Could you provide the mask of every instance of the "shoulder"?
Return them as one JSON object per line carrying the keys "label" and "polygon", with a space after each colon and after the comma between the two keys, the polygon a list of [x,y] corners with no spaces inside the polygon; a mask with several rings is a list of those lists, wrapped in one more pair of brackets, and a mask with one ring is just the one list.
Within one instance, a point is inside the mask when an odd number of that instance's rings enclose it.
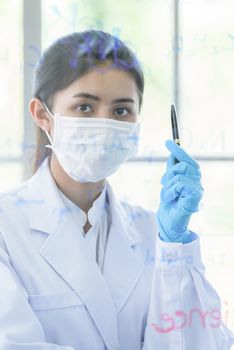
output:
{"label": "shoulder", "polygon": [[8,190],[0,192],[0,204],[7,203],[14,203],[18,202],[20,198],[24,197],[27,186],[29,180],[26,180],[20,184]]}
{"label": "shoulder", "polygon": [[128,202],[123,201],[119,200],[127,216],[128,223],[132,226],[140,233],[141,237],[145,238],[151,238],[156,235],[158,230],[157,225],[156,213],[152,210],[143,207],[143,206],[136,204],[132,204]]}
{"label": "shoulder", "polygon": [[27,214],[28,210],[27,209],[27,202],[26,198],[28,181],[28,179],[20,184],[6,191],[4,191],[0,192],[0,229],[1,231],[1,226],[6,222],[10,223],[11,222],[15,222],[20,215],[23,216],[23,214]]}
{"label": "shoulder", "polygon": [[156,250],[155,249],[157,240],[158,230],[157,220],[155,211],[142,207],[144,206],[128,203],[130,202],[125,202],[120,200],[122,207],[126,214],[127,225],[130,231],[137,232],[137,234],[140,238],[140,244],[135,247],[135,250],[139,252],[144,262],[149,268],[153,266],[155,259],[155,254]]}
{"label": "shoulder", "polygon": [[120,200],[120,202],[125,211],[128,216],[130,220],[137,221],[146,219],[147,220],[154,220],[155,214],[153,211],[143,207],[143,206],[137,204],[133,204],[125,201]]}

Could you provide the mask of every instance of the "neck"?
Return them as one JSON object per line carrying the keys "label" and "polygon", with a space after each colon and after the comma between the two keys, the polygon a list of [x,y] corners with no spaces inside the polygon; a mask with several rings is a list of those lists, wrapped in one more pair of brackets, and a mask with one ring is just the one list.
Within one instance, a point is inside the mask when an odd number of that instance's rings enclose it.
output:
{"label": "neck", "polygon": [[82,183],[74,180],[65,172],[59,163],[55,155],[52,154],[50,162],[50,170],[53,177],[58,187],[64,194],[68,198],[74,203],[82,210],[87,213],[92,206],[94,201],[96,200],[101,193],[103,188],[105,185],[105,179],[94,183],[90,182],[86,182]]}

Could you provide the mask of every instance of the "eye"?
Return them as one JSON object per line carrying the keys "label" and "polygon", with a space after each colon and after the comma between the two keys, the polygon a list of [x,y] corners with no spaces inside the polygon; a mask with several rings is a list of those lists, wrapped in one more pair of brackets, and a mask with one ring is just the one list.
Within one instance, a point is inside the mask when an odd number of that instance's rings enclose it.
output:
{"label": "eye", "polygon": [[[92,111],[91,107],[90,106],[86,104],[84,104],[76,106],[76,110],[77,109],[82,112],[88,112]],[[87,107],[91,109],[89,110],[87,110]],[[80,109],[78,108],[81,107]]]}
{"label": "eye", "polygon": [[123,111],[124,110],[128,112],[128,114],[131,113],[131,110],[127,108],[119,107],[121,108],[116,108],[116,111],[121,111],[120,112],[120,113],[118,112],[117,115],[120,116],[125,116],[126,114],[121,113],[122,110]]}

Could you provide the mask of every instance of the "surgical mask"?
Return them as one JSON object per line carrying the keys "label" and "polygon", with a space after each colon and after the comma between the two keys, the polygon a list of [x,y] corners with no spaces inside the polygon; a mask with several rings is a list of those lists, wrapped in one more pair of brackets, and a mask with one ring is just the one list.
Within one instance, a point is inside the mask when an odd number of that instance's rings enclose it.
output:
{"label": "surgical mask", "polygon": [[112,174],[126,161],[136,155],[138,151],[140,123],[129,122],[97,117],[73,117],[61,115],[58,113],[52,114],[49,110],[47,106],[43,103],[47,111],[54,119],[53,141],[48,132],[44,130],[51,144],[45,146],[53,150],[61,166],[68,175],[75,180],[81,182],[96,182],[103,179]]}

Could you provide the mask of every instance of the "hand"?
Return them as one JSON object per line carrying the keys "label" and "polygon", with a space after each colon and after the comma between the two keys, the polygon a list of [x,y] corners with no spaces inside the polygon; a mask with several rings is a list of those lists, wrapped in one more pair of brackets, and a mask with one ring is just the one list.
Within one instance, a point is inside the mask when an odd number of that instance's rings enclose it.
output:
{"label": "hand", "polygon": [[[199,210],[199,201],[201,200],[204,190],[200,182],[201,176],[199,164],[180,147],[174,142],[170,140],[166,140],[166,146],[171,153],[172,153],[168,159],[167,164],[167,170],[160,181],[163,186],[160,194],[161,202],[157,213],[157,217],[160,231],[160,236],[164,241],[173,242],[180,242],[187,243],[191,241],[191,232],[187,228],[191,215]],[[174,164],[175,157],[180,163]]]}

